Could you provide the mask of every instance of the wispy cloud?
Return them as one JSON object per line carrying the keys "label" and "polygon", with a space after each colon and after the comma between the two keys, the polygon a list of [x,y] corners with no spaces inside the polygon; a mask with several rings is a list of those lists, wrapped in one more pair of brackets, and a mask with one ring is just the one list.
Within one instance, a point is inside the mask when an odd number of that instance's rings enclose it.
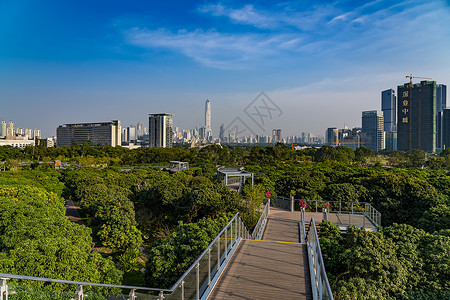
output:
{"label": "wispy cloud", "polygon": [[180,52],[198,62],[210,67],[235,69],[244,67],[244,62],[253,61],[265,57],[278,54],[280,49],[289,50],[295,50],[296,46],[301,40],[288,34],[281,35],[251,34],[245,34],[221,33],[212,30],[208,31],[204,31],[199,29],[194,31],[180,30],[176,32],[172,32],[165,29],[152,30],[136,28],[126,31],[126,41],[130,44],[144,48],[165,48]]}
{"label": "wispy cloud", "polygon": [[317,4],[311,7],[291,7],[287,10],[284,6],[268,7],[256,6],[251,4],[236,6],[228,6],[221,3],[205,4],[197,7],[197,12],[215,18],[227,18],[232,24],[247,26],[243,29],[222,27],[211,29],[198,25],[198,29],[188,30],[148,29],[141,26],[128,30],[124,30],[126,43],[147,49],[158,48],[168,49],[182,54],[208,67],[233,69],[244,68],[252,63],[257,63],[272,57],[297,61],[303,55],[310,55],[318,59],[331,59],[336,56],[341,60],[346,58],[353,59],[355,53],[377,56],[380,50],[392,49],[398,52],[415,42],[410,36],[426,32],[435,22],[445,26],[445,19],[449,13],[440,11],[439,2],[422,3],[416,0],[404,0],[394,4],[385,0],[376,0],[359,6],[344,4],[338,2]]}
{"label": "wispy cloud", "polygon": [[201,13],[205,14],[209,14],[216,17],[228,17],[232,21],[237,23],[246,24],[252,25],[258,28],[271,28],[277,25],[278,21],[266,11],[258,11],[253,5],[249,4],[244,6],[240,8],[235,8],[227,7],[221,4],[207,4],[199,7],[198,10]]}

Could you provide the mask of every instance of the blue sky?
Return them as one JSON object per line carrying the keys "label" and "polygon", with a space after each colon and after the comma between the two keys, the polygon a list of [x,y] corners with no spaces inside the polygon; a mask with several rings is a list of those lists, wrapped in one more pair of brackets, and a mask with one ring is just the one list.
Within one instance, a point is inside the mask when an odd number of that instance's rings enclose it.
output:
{"label": "blue sky", "polygon": [[[243,3],[238,1],[44,1],[4,0],[0,2],[0,118],[14,121],[18,126],[41,128],[46,136],[55,135],[57,125],[75,122],[90,122],[120,119],[125,126],[146,121],[148,113],[173,112],[175,126],[186,129],[203,125],[204,100],[211,99],[213,132],[217,136],[220,124],[228,124],[238,117],[258,134],[269,133],[272,128],[282,128],[284,135],[298,135],[303,131],[323,135],[327,127],[360,126],[362,110],[380,109],[380,91],[405,83],[407,74],[433,78],[439,83],[450,85],[450,1],[377,1],[256,1]],[[262,90],[283,112],[259,128],[246,119],[245,108]]]}

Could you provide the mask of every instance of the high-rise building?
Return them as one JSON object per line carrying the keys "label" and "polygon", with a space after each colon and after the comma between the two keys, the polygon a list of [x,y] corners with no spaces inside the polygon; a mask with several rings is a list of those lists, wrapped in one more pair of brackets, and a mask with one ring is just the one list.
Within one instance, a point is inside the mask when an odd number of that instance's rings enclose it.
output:
{"label": "high-rise building", "polygon": [[128,136],[128,132],[127,128],[123,128],[122,131],[122,143],[126,143],[129,142]]}
{"label": "high-rise building", "polygon": [[15,135],[14,124],[12,120],[11,119],[8,123],[6,134],[6,136],[13,136]]}
{"label": "high-rise building", "polygon": [[132,125],[128,127],[127,128],[127,132],[128,140],[129,142],[133,142],[136,141],[137,137],[137,133],[136,126]]}
{"label": "high-rise building", "polygon": [[0,130],[0,135],[1,137],[5,137],[7,134],[7,125],[5,120],[2,120]]}
{"label": "high-rise building", "polygon": [[384,137],[385,137],[383,128],[384,126],[384,122],[382,112],[375,110],[371,111],[362,111],[362,129],[363,145],[369,148],[373,151],[379,151],[384,149]]}
{"label": "high-rise building", "polygon": [[38,129],[35,128],[33,132],[33,137],[36,138],[41,138],[41,131],[42,130]]}
{"label": "high-rise building", "polygon": [[220,127],[219,136],[220,141],[224,141],[224,125],[223,123]]}
{"label": "high-rise building", "polygon": [[447,89],[446,85],[441,84],[437,84],[436,87],[436,147],[438,148],[442,148],[443,142],[443,111],[446,107],[446,103]]}
{"label": "high-rise building", "polygon": [[80,145],[86,142],[96,145],[107,145],[116,146],[121,145],[121,126],[119,120],[115,120],[110,122],[92,123],[65,124],[58,127],[57,130],[57,147],[66,146],[70,146],[76,142]]}
{"label": "high-rise building", "polygon": [[395,132],[396,130],[396,117],[397,119],[396,110],[396,98],[395,91],[392,89],[387,89],[389,90],[382,91],[382,109],[384,122],[383,129],[386,132]]}
{"label": "high-rise building", "polygon": [[149,147],[159,147],[168,148],[172,147],[173,137],[173,121],[172,114],[161,113],[159,114],[149,114]]}
{"label": "high-rise building", "polygon": [[328,128],[325,134],[326,141],[325,142],[326,144],[331,146],[334,145],[338,145],[339,141],[339,130],[335,127],[331,128]]}
{"label": "high-rise building", "polygon": [[273,129],[272,134],[272,141],[273,143],[282,142],[282,133],[281,129]]}
{"label": "high-rise building", "polygon": [[436,81],[422,81],[419,83],[413,84],[407,83],[397,88],[398,101],[397,148],[402,151],[407,151],[415,149],[419,149],[430,153],[436,151]]}
{"label": "high-rise building", "polygon": [[141,139],[144,135],[144,129],[143,124],[139,122],[138,124],[137,122],[136,132],[137,130],[136,135],[137,133],[137,139]]}
{"label": "high-rise building", "polygon": [[450,108],[445,108],[443,109],[442,128],[442,149],[446,149],[450,147]]}
{"label": "high-rise building", "polygon": [[211,108],[210,101],[208,100],[206,100],[205,105],[205,125],[206,135],[206,139],[209,139],[211,136],[212,138],[211,120]]}

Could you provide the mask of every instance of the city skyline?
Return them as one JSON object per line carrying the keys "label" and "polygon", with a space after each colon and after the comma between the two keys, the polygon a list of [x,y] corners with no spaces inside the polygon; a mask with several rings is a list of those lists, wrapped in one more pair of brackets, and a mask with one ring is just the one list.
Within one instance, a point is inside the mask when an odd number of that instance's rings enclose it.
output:
{"label": "city skyline", "polygon": [[357,4],[350,1],[288,1],[284,2],[256,1],[244,5],[236,1],[184,1],[175,5],[171,2],[157,3],[129,1],[125,4],[98,1],[94,4],[82,1],[71,4],[49,1],[44,4],[19,0],[0,3],[0,40],[4,46],[0,48],[0,119],[13,120],[25,127],[40,127],[44,136],[55,135],[58,124],[121,120],[124,125],[145,120],[149,112],[164,111],[174,114],[174,126],[188,129],[202,126],[204,98],[213,101],[212,133],[218,137],[220,124],[230,124],[261,92],[265,92],[284,113],[258,132],[270,135],[272,128],[283,128],[283,135],[298,135],[303,131],[323,136],[329,126],[360,127],[360,112],[380,108],[380,92],[407,83],[406,75],[430,77],[438,83],[450,85],[450,58],[447,54],[450,47],[450,5],[448,1],[376,1]]}

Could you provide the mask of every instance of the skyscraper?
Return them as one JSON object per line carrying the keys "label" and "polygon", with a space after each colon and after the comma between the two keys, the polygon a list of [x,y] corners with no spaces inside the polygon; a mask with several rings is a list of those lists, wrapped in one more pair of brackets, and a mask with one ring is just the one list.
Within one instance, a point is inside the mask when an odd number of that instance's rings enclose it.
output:
{"label": "skyscraper", "polygon": [[382,107],[384,123],[384,130],[386,134],[385,145],[385,149],[390,150],[396,150],[397,148],[396,142],[397,138],[396,139],[397,133],[396,135],[397,116],[396,112],[397,104],[397,100],[394,89],[389,89],[382,92],[381,97],[382,103]]}
{"label": "skyscraper", "polygon": [[436,147],[439,148],[443,148],[443,111],[446,107],[446,103],[447,89],[446,85],[441,84],[437,84],[436,87]]}
{"label": "skyscraper", "polygon": [[419,83],[413,84],[407,83],[397,88],[398,102],[397,146],[398,150],[407,151],[415,149],[419,149],[428,152],[436,152],[436,81],[422,81]]}
{"label": "skyscraper", "polygon": [[281,129],[273,129],[272,134],[272,141],[273,143],[282,142],[282,133]]}
{"label": "skyscraper", "polygon": [[14,124],[12,120],[11,119],[8,123],[6,134],[6,136],[13,136],[15,135]]}
{"label": "skyscraper", "polygon": [[2,120],[0,130],[0,135],[1,137],[5,137],[7,134],[7,125],[5,120]]}
{"label": "skyscraper", "polygon": [[326,144],[331,146],[336,145],[338,145],[339,141],[339,130],[335,127],[331,128],[328,128],[325,135],[326,139]]}
{"label": "skyscraper", "polygon": [[392,132],[396,131],[396,97],[395,92],[393,89],[389,89],[382,92],[382,107],[384,122],[384,128],[383,130],[387,132]]}
{"label": "skyscraper", "polygon": [[384,149],[384,130],[383,132],[384,122],[382,112],[375,110],[371,111],[362,111],[362,127],[363,145],[370,148],[373,151],[379,151]]}
{"label": "skyscraper", "polygon": [[162,114],[149,114],[149,147],[159,147],[168,148],[172,147],[173,137],[173,121],[172,114],[160,113]]}
{"label": "skyscraper", "polygon": [[207,98],[205,105],[205,123],[206,139],[209,139],[211,136],[212,138],[211,121],[211,109],[210,102]]}
{"label": "skyscraper", "polygon": [[224,125],[223,123],[220,127],[219,136],[220,141],[224,142],[222,141],[224,141]]}
{"label": "skyscraper", "polygon": [[443,110],[442,116],[443,114],[442,123],[442,149],[446,149],[450,147],[450,108],[446,109],[445,107]]}

